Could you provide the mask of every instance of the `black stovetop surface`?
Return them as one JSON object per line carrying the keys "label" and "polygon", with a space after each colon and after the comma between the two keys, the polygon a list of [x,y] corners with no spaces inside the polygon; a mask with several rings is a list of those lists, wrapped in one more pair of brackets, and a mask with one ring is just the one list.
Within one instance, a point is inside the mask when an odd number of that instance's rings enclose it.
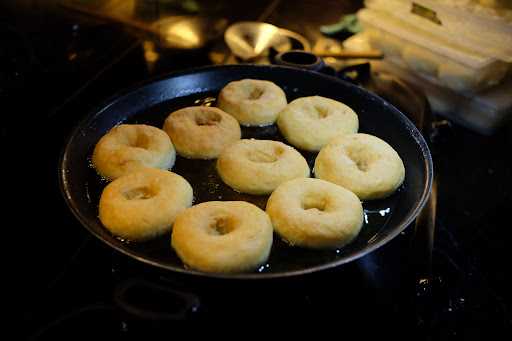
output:
{"label": "black stovetop surface", "polygon": [[[180,304],[161,291],[176,289],[193,293],[200,298],[200,308],[181,317],[188,319],[225,322],[235,320],[254,321],[258,324],[284,318],[334,320],[344,329],[359,325],[372,326],[357,330],[365,334],[408,336],[418,339],[460,338],[474,340],[510,332],[512,325],[512,304],[510,267],[507,262],[510,236],[508,213],[512,208],[512,169],[509,150],[512,145],[512,130],[510,125],[492,136],[482,136],[440,119],[431,142],[439,191],[433,261],[434,278],[430,292],[422,294],[415,285],[409,259],[415,230],[411,227],[386,246],[358,262],[330,272],[284,282],[263,283],[236,282],[231,284],[192,281],[148,268],[113,251],[89,234],[70,213],[59,191],[57,168],[61,151],[72,128],[86,113],[113,94],[140,81],[172,71],[211,63],[205,51],[167,52],[163,61],[147,66],[147,38],[126,29],[125,25],[74,13],[55,2],[36,2],[4,6],[0,11],[0,34],[3,38],[0,53],[0,97],[5,104],[1,134],[16,169],[12,169],[13,203],[25,211],[17,214],[16,235],[15,271],[10,279],[21,298],[15,318],[25,324],[18,331],[20,338],[47,339],[107,336],[123,339],[171,330],[170,321],[157,321],[143,311],[135,311],[125,304],[126,298],[152,310],[175,310]],[[318,8],[313,1],[299,1],[288,12],[289,2],[269,1],[254,5],[254,11],[232,12],[231,19],[262,19],[308,34],[316,24],[308,13]],[[358,7],[327,2],[337,10],[315,18],[326,22]]]}

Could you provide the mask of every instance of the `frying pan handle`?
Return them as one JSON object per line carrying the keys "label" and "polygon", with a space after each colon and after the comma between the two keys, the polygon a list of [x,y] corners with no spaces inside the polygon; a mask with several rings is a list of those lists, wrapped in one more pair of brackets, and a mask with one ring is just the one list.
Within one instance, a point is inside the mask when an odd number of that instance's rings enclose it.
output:
{"label": "frying pan handle", "polygon": [[114,300],[118,306],[133,316],[146,320],[159,321],[166,321],[185,320],[198,311],[200,306],[200,301],[198,297],[191,293],[172,289],[167,286],[155,283],[142,279],[131,279],[121,282],[114,290]]}

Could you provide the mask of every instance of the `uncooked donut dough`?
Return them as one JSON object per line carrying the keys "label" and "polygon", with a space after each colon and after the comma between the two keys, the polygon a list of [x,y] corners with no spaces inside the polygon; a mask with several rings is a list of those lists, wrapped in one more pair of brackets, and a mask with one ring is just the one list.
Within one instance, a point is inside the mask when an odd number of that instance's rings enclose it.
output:
{"label": "uncooked donut dough", "polygon": [[192,188],[186,180],[177,174],[160,169],[146,168],[118,178],[106,186],[102,193],[99,204],[99,217],[103,225],[115,235],[125,239],[136,241],[144,241],[163,234],[169,231],[178,213],[191,206],[193,198]]}
{"label": "uncooked donut dough", "polygon": [[236,119],[218,108],[202,106],[193,106],[184,108],[171,113],[166,120],[163,128],[169,135],[179,155],[189,158],[210,159],[217,158],[221,151],[241,138],[241,132],[239,124]]}
{"label": "uncooked donut dough", "polygon": [[290,244],[310,248],[336,248],[341,247],[352,241],[358,235],[363,223],[363,209],[360,201],[355,194],[342,187],[323,180],[315,179],[295,179],[282,184],[273,192],[268,201],[266,210],[270,217],[275,230]]}
{"label": "uncooked donut dough", "polygon": [[162,130],[151,126],[139,124],[122,124],[113,128],[99,140],[94,149],[92,159],[93,164],[99,174],[108,179],[114,179],[141,169],[147,167],[165,169],[170,169],[174,164],[176,155],[174,147],[168,135]]}
{"label": "uncooked donut dough", "polygon": [[280,130],[286,140],[296,147],[304,150],[313,151],[318,151],[330,140],[336,136],[357,132],[359,123],[357,114],[348,106],[340,102],[327,98],[319,96],[312,96],[299,98],[291,102],[280,114],[277,123]]}
{"label": "uncooked donut dough", "polygon": [[218,201],[211,201],[196,205],[182,212],[176,219],[172,234],[172,246],[182,261],[188,266],[194,269],[206,272],[229,273],[253,270],[266,261],[269,255],[273,238],[273,229],[268,215],[255,205],[241,201],[222,202]]}
{"label": "uncooked donut dough", "polygon": [[292,147],[280,142],[268,140],[243,139],[224,150],[219,157],[217,161],[217,171],[224,182],[233,189],[240,192],[252,194],[269,194],[281,183],[291,179],[309,177],[310,173],[309,167],[306,161],[302,155]]}
{"label": "uncooked donut dough", "polygon": [[246,126],[264,126],[272,124],[275,122],[279,113],[287,104],[286,96],[283,90],[278,86],[272,82],[263,80],[243,79],[244,80],[229,82],[221,91],[218,98],[218,107],[236,118],[241,125]]}
{"label": "uncooked donut dough", "polygon": [[400,157],[394,149],[384,141],[374,136],[366,134],[352,134],[335,138],[321,150],[316,159],[314,169],[315,177],[329,181],[344,187],[353,192],[362,200],[384,198],[393,193],[403,182],[405,175],[404,165]]}

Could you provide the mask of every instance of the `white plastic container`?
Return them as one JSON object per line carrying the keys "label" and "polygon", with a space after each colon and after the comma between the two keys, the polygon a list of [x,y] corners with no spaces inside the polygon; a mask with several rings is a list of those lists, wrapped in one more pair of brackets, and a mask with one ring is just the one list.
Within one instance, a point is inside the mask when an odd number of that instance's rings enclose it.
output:
{"label": "white plastic container", "polygon": [[368,9],[383,12],[406,24],[413,26],[447,42],[470,50],[474,50],[485,56],[512,63],[512,1],[508,0],[377,0],[366,0],[365,5]]}
{"label": "white plastic container", "polygon": [[497,131],[512,115],[512,77],[508,77],[502,84],[470,95],[453,91],[429,81],[410,72],[405,68],[390,61],[379,61],[371,63],[373,71],[383,71],[391,73],[399,77],[423,90],[428,99],[433,111],[481,134],[490,135]]}
{"label": "white plastic container", "polygon": [[[412,70],[421,76],[438,85],[446,87],[459,92],[472,93],[498,84],[504,77],[510,68],[510,64],[494,56],[487,55],[475,50],[470,49],[464,46],[457,45],[447,40],[400,20],[384,11],[380,11],[369,9],[361,9],[357,15],[369,39],[371,46],[384,52],[386,59],[392,59],[394,63]],[[391,4],[397,0],[391,0]]]}

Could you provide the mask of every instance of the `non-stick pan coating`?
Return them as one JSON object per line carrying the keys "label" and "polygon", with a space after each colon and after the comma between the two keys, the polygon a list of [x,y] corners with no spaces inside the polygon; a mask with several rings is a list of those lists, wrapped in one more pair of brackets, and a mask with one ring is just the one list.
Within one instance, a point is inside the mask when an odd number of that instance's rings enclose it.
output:
{"label": "non-stick pan coating", "polygon": [[[119,251],[146,263],[172,271],[212,277],[247,278],[270,278],[297,275],[334,267],[361,257],[389,241],[413,222],[429,195],[432,179],[432,162],[428,148],[420,133],[408,119],[395,108],[380,98],[359,87],[322,74],[290,68],[274,66],[234,65],[201,68],[173,74],[125,92],[108,101],[84,119],[72,133],[63,153],[60,172],[61,187],[68,205],[79,220],[92,234]],[[365,221],[362,231],[356,240],[344,248],[329,251],[307,250],[286,245],[276,234],[269,262],[253,273],[229,275],[206,274],[185,268],[170,246],[170,235],[145,243],[129,243],[116,238],[104,228],[98,218],[98,204],[101,193],[107,182],[99,177],[91,166],[90,157],[95,144],[108,130],[120,123],[143,123],[161,127],[169,113],[179,108],[211,102],[228,82],[246,78],[271,80],[285,90],[288,101],[304,96],[320,95],[344,102],[358,113],[360,124],[360,132],[372,134],[386,141],[397,150],[405,164],[406,176],[404,183],[395,194],[386,199],[364,203]],[[189,160],[178,157],[173,171],[183,176],[192,184],[196,203],[211,200],[246,200],[254,203],[264,209],[267,197],[246,195],[235,192],[221,182],[216,174],[214,160]],[[242,129],[243,138],[284,140],[275,126]],[[312,169],[316,154],[303,152]]]}

